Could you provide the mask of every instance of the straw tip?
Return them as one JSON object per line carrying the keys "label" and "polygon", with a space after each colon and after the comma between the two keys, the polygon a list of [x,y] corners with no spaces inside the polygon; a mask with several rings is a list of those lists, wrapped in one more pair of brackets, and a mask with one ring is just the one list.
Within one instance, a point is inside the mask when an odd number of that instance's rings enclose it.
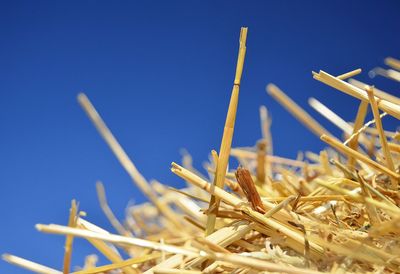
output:
{"label": "straw tip", "polygon": [[349,78],[347,81],[348,83],[352,85],[356,85],[358,81],[357,80],[353,78]]}
{"label": "straw tip", "polygon": [[390,57],[386,57],[384,60],[384,62],[387,66],[389,62],[390,63],[396,60],[394,58],[389,56]]}
{"label": "straw tip", "polygon": [[372,85],[366,85],[365,84],[364,89],[368,94],[374,94],[374,86]]}
{"label": "straw tip", "polygon": [[85,98],[87,98],[86,94],[82,92],[80,92],[79,94],[78,92],[77,98],[79,101]]}
{"label": "straw tip", "polygon": [[328,138],[329,137],[325,134],[322,134],[320,137],[321,140],[327,140]]}
{"label": "straw tip", "polygon": [[246,35],[248,31],[248,27],[244,26],[242,27],[241,28],[241,35]]}
{"label": "straw tip", "polygon": [[268,83],[270,84],[267,84],[266,89],[267,93],[271,94],[272,92],[273,94],[274,90],[278,87],[274,84],[272,83]]}
{"label": "straw tip", "polygon": [[9,260],[12,255],[11,255],[7,253],[3,253],[2,255],[2,259],[5,261],[9,261]]}
{"label": "straw tip", "polygon": [[82,105],[83,105],[87,102],[89,101],[89,100],[85,93],[81,92],[79,93],[78,93],[77,97],[77,101]]}
{"label": "straw tip", "polygon": [[308,99],[308,103],[311,105],[313,105],[319,101],[313,97],[309,97]]}
{"label": "straw tip", "polygon": [[171,165],[171,170],[173,171],[178,169],[179,170],[180,170],[180,166],[174,162],[172,162]]}
{"label": "straw tip", "polygon": [[240,37],[239,40],[241,44],[245,47],[245,45],[247,38],[247,34],[248,28],[246,27],[241,27],[240,33]]}

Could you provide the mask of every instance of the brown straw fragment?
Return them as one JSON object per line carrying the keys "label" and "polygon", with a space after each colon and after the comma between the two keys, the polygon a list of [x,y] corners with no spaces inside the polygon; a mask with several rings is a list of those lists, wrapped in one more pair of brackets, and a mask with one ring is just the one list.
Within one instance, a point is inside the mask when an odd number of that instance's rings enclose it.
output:
{"label": "brown straw fragment", "polygon": [[235,173],[238,182],[245,194],[253,209],[261,213],[265,213],[265,208],[261,200],[259,193],[258,193],[256,188],[249,171],[247,169],[239,167]]}

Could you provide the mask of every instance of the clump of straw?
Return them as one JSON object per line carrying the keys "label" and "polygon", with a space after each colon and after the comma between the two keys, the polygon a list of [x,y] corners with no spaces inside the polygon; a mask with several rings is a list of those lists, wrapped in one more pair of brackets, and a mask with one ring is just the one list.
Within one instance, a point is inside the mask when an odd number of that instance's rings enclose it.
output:
{"label": "clump of straw", "polygon": [[[192,167],[190,155],[184,153],[183,164],[172,163],[171,171],[188,183],[187,187],[179,190],[167,187],[157,182],[148,182],[139,171],[113,135],[85,94],[78,95],[79,102],[99,132],[136,185],[148,198],[150,202],[129,207],[124,222],[118,221],[107,201],[105,189],[101,181],[96,184],[101,209],[115,229],[113,234],[86,220],[84,213],[79,211],[76,201],[72,201],[68,225],[37,224],[36,228],[41,232],[66,236],[64,260],[60,271],[13,255],[3,254],[4,260],[37,273],[71,273],[71,259],[74,237],[80,237],[85,239],[110,261],[108,265],[96,266],[96,256],[88,255],[84,266],[75,268],[75,274],[107,273],[255,273],[264,271],[282,273],[389,273],[400,272],[400,201],[399,190],[400,138],[398,133],[383,130],[382,118],[387,115],[400,119],[400,99],[374,87],[350,78],[362,72],[360,68],[335,77],[325,71],[313,72],[313,78],[361,101],[354,111],[354,123],[347,122],[316,99],[310,98],[310,105],[344,132],[344,141],[330,133],[274,84],[267,85],[267,92],[329,147],[317,154],[308,152],[302,157],[293,160],[274,155],[270,129],[271,121],[265,107],[260,108],[262,138],[253,148],[231,148],[246,48],[247,28],[241,28],[237,67],[219,153],[213,150],[209,162],[205,164],[208,178]],[[400,82],[400,61],[388,57],[385,61],[390,69],[377,68],[372,71],[373,76],[380,75]],[[236,158],[241,166],[235,171],[226,170],[231,156]],[[373,120],[365,121],[368,108],[372,110]],[[125,253],[130,259],[124,259],[120,252]]]}

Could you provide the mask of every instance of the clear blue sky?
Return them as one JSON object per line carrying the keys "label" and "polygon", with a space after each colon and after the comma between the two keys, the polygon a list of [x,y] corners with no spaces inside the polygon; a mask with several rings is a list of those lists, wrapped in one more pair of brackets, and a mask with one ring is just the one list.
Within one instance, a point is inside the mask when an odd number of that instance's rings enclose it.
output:
{"label": "clear blue sky", "polygon": [[[34,223],[66,223],[70,199],[76,198],[91,221],[111,230],[98,205],[95,192],[96,179],[104,182],[111,205],[119,217],[123,217],[124,208],[130,200],[141,202],[143,198],[76,103],[76,94],[81,91],[86,92],[145,177],[173,185],[182,185],[182,181],[170,174],[170,162],[180,160],[179,149],[185,147],[194,157],[195,165],[200,167],[210,150],[219,146],[234,74],[240,26],[249,26],[247,54],[242,82],[234,146],[253,145],[260,137],[258,107],[265,104],[273,115],[273,134],[276,154],[294,158],[299,150],[305,149],[318,151],[324,145],[299,124],[265,93],[265,85],[273,81],[335,134],[339,133],[307,105],[307,98],[313,95],[349,121],[355,116],[357,101],[312,80],[311,70],[323,69],[333,74],[338,74],[360,67],[366,71],[382,63],[385,56],[400,57],[399,15],[400,1],[113,1],[0,1],[0,200],[2,211],[0,231],[0,253],[9,252],[60,269],[62,264],[64,238],[35,232]],[[95,251],[86,242],[75,241],[73,265],[82,265],[84,256]],[[384,79],[375,79],[377,86],[397,94],[399,85]],[[1,261],[1,273],[27,273]],[[394,129],[397,123],[389,119],[383,122],[387,128]],[[357,78],[371,82],[365,73]]]}

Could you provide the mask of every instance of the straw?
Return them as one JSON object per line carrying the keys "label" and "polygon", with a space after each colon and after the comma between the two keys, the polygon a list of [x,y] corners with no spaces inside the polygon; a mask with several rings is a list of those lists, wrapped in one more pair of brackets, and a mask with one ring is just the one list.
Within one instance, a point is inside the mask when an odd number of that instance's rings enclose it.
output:
{"label": "straw", "polygon": [[[239,43],[239,52],[237,62],[236,72],[230,101],[227,115],[222,139],[219,154],[214,183],[215,187],[223,188],[224,184],[224,179],[228,163],[233,135],[237,109],[239,92],[246,50],[247,28],[241,28]],[[215,196],[211,196],[208,212],[208,216],[205,234],[210,235],[214,231],[216,219],[219,207],[219,200]]]}
{"label": "straw", "polygon": [[[175,273],[291,273],[295,274],[334,273],[400,273],[400,200],[399,195],[400,133],[383,129],[382,118],[388,114],[400,118],[399,98],[353,79],[343,81],[362,73],[360,68],[335,77],[325,72],[313,73],[315,79],[360,100],[355,106],[352,117],[341,117],[314,97],[309,100],[311,106],[345,133],[344,140],[336,138],[273,83],[267,86],[267,92],[328,146],[316,152],[308,151],[300,152],[295,159],[273,155],[271,117],[264,105],[259,108],[261,132],[250,147],[231,148],[246,48],[247,28],[242,28],[239,43],[239,51],[235,77],[219,153],[212,149],[203,171],[194,168],[192,157],[187,151],[182,152],[182,165],[172,162],[171,171],[187,183],[183,189],[170,188],[156,180],[148,182],[133,163],[104,122],[85,94],[79,94],[78,100],[98,131],[135,184],[150,200],[140,204],[128,204],[124,218],[119,221],[108,202],[104,185],[98,180],[96,187],[100,208],[116,233],[109,232],[85,219],[86,213],[78,210],[77,202],[72,201],[69,217],[65,225],[51,224],[36,224],[37,230],[43,233],[65,236],[63,263],[53,268],[6,253],[2,257],[7,262],[37,273],[63,274],[118,273],[132,274]],[[83,238],[93,246],[94,254],[100,254],[108,261],[98,266],[96,256],[91,254],[81,260],[83,267],[75,264],[72,253],[81,246],[72,242],[76,237]],[[397,59],[387,58],[384,62],[394,70],[399,68]],[[373,70],[393,80],[395,74],[389,69]],[[235,157],[241,166],[228,169],[230,156]],[[372,110],[373,120],[366,120],[369,105]],[[294,140],[300,136],[295,132],[289,131]],[[278,116],[276,126],[288,127],[281,124]]]}

